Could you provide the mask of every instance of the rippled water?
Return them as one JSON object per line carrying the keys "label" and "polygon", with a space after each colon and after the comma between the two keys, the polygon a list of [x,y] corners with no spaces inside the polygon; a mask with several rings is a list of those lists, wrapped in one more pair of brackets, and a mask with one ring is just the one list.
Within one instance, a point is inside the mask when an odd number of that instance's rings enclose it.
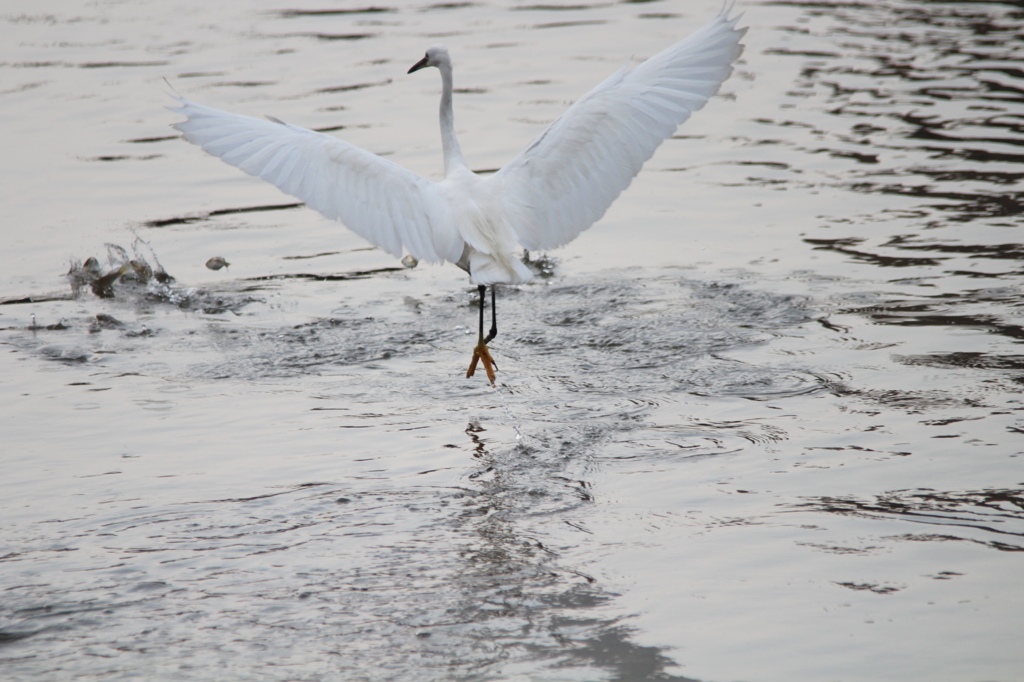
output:
{"label": "rippled water", "polygon": [[[748,48],[734,78],[659,153],[603,220],[564,250],[535,256],[540,278],[499,292],[498,388],[463,377],[474,340],[475,292],[456,268],[405,268],[351,234],[181,141],[169,127],[167,86],[204,103],[329,131],[434,178],[440,174],[436,73],[404,75],[428,44],[444,40],[456,57],[456,125],[471,165],[499,168],[578,96],[629,58],[647,56],[713,16],[717,2],[282,4],[278,3],[14,2],[0,9],[0,118],[4,131],[3,223],[8,244],[0,254],[0,678],[14,680],[894,680],[1020,680],[1024,519],[1021,286],[1024,117],[1024,14],[1016,2],[763,2],[744,5]],[[104,275],[133,258],[150,266],[94,287],[87,259]],[[231,263],[216,272],[203,266],[213,256]]]}

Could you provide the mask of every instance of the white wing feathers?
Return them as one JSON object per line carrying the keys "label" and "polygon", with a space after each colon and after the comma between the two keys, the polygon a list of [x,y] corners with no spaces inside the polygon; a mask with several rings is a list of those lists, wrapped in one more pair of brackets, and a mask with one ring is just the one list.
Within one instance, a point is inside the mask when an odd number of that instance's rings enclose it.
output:
{"label": "white wing feathers", "polygon": [[370,242],[397,257],[402,257],[403,249],[418,259],[429,262],[458,261],[464,247],[446,204],[441,198],[434,183],[390,161],[334,137],[285,123],[235,114],[204,106],[183,98],[177,98],[182,106],[173,109],[189,119],[173,125],[186,139],[228,163],[271,183],[329,218],[340,220],[349,228]]}
{"label": "white wing feathers", "polygon": [[505,222],[514,230],[520,244],[527,249],[551,249],[566,244],[599,219],[665,139],[673,134],[678,126],[710,99],[732,72],[732,64],[743,51],[739,41],[747,30],[735,28],[739,18],[729,19],[723,11],[713,22],[631,70],[621,69],[580,99],[514,160],[491,178],[502,185],[500,193],[505,199]]}
{"label": "white wing feathers", "polygon": [[[374,154],[339,139],[285,123],[229,113],[177,97],[182,107],[173,109],[188,118],[174,125],[189,141],[247,173],[262,178],[397,257],[405,250],[421,261],[459,263],[467,246],[474,281],[526,281],[530,273],[512,262],[513,236],[525,249],[550,249],[566,244],[601,217],[665,138],[716,93],[743,49],[739,42],[745,31],[724,13],[689,37],[630,70],[622,68],[574,104],[522,153],[495,175],[435,183]],[[466,218],[478,200],[487,197],[488,240],[475,240],[475,222]]]}

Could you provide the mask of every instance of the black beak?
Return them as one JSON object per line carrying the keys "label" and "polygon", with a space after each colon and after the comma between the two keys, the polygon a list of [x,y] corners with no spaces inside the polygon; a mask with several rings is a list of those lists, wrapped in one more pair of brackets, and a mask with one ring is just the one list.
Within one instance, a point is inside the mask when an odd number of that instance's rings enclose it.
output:
{"label": "black beak", "polygon": [[424,56],[423,58],[411,67],[407,73],[410,74],[428,66],[428,57]]}

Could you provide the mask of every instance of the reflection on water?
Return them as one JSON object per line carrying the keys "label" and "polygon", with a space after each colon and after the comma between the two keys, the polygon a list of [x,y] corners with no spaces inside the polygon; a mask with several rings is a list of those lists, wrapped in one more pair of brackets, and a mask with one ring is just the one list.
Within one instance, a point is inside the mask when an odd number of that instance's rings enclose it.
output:
{"label": "reflection on water", "polygon": [[1024,489],[1004,489],[1000,490],[966,491],[905,490],[888,492],[872,501],[838,498],[826,498],[798,505],[802,508],[811,508],[830,513],[876,518],[895,517],[914,523],[939,527],[934,533],[906,535],[902,539],[914,541],[965,541],[976,542],[998,550],[1015,552],[1024,551]]}
{"label": "reflection on water", "polygon": [[[506,386],[515,409],[531,426],[524,441],[510,448],[492,439],[480,419],[470,420],[464,442],[444,446],[470,452],[476,462],[458,487],[416,486],[399,490],[316,482],[260,494],[152,508],[108,499],[109,510],[61,521],[49,544],[67,552],[89,549],[62,578],[21,585],[5,607],[11,639],[30,639],[42,646],[69,638],[78,647],[131,658],[175,641],[200,659],[227,650],[299,672],[308,647],[329,641],[340,671],[360,671],[359,652],[372,645],[405,662],[392,664],[389,677],[444,675],[454,667],[471,680],[519,660],[532,666],[602,670],[620,680],[689,679],[668,674],[672,661],[658,648],[636,644],[627,618],[609,608],[617,595],[564,555],[579,546],[562,535],[588,533],[584,519],[595,502],[592,479],[595,455],[616,441],[649,442],[657,449],[641,458],[694,459],[720,456],[786,437],[771,423],[695,421],[646,437],[647,416],[678,392],[768,401],[828,390],[828,381],[800,368],[740,363],[722,354],[767,343],[774,334],[810,323],[804,298],[752,291],[736,284],[704,283],[668,273],[636,279],[623,272],[572,283],[563,278],[550,286],[504,290],[498,304],[515,340],[501,362],[534,364],[543,370],[536,386]],[[417,325],[338,305],[329,318],[271,329],[162,323],[156,330],[143,325],[157,307],[226,316],[260,305],[261,299],[214,291],[116,278],[108,298],[122,305],[120,314],[71,315],[60,331],[7,329],[7,344],[19,351],[91,367],[89,386],[147,372],[145,364],[189,336],[190,362],[164,377],[182,385],[221,380],[256,382],[337,373],[350,365],[371,370],[342,394],[322,396],[318,408],[343,429],[364,429],[402,414],[403,429],[431,419],[444,392],[461,389],[442,385],[410,400],[387,394],[394,379],[375,370],[400,357],[415,360],[466,347],[459,325],[473,318],[475,292],[413,301]],[[200,642],[178,641],[159,624],[171,612],[209,634]],[[61,566],[60,560],[25,537],[24,549],[7,558],[19,564]],[[88,666],[69,653],[66,663],[97,676],[110,671],[100,661]],[[238,304],[213,310],[194,302],[231,299]],[[373,413],[352,410],[353,388]],[[120,270],[125,249],[112,248],[111,268]],[[74,582],[83,569],[102,577],[91,583]],[[258,638],[261,649],[238,645],[238,636]],[[638,456],[612,450],[606,456],[629,462]],[[595,370],[618,364],[620,370],[597,379]],[[532,407],[515,400],[520,392],[532,393]],[[276,557],[269,576],[263,566],[267,557]],[[201,679],[216,679],[223,671],[214,668]],[[333,560],[344,547],[343,566]]]}
{"label": "reflection on water", "polygon": [[[158,99],[139,100],[140,81],[173,84],[217,105],[258,113],[302,112],[298,123],[329,131],[424,170],[419,153],[436,161],[436,120],[425,126],[395,64],[442,37],[460,48],[457,112],[483,168],[497,167],[593,82],[575,75],[604,60],[634,33],[654,44],[718,9],[664,2],[552,5],[418,4],[333,8],[258,4],[194,7],[173,16],[147,3],[5,9],[3,110],[20,173],[10,177],[10,223],[39,227],[13,239],[0,285],[4,481],[0,481],[0,667],[14,680],[129,679],[145,669],[152,679],[636,680],[1013,679],[1023,664],[1016,641],[1024,516],[1021,292],[1022,19],[1019,3],[767,2],[748,6],[751,46],[718,111],[682,130],[607,219],[624,233],[608,253],[529,254],[541,278],[500,292],[499,389],[464,379],[477,300],[473,289],[428,269],[408,270],[309,218],[305,209],[207,165],[165,128]],[[617,257],[650,230],[653,266],[627,267]],[[598,226],[579,243],[602,244]],[[232,264],[208,271],[211,256]]]}
{"label": "reflection on water", "polygon": [[[806,11],[805,25],[786,29],[800,37],[799,47],[773,50],[806,60],[790,95],[810,100],[812,107],[797,107],[797,111],[816,110],[828,117],[810,122],[798,118],[762,118],[764,125],[787,127],[786,144],[793,144],[793,128],[804,133],[797,149],[806,154],[824,154],[856,163],[838,174],[833,169],[829,183],[857,193],[890,195],[915,199],[904,211],[887,211],[913,229],[934,231],[929,234],[892,234],[875,249],[852,248],[856,256],[884,266],[938,265],[947,261],[944,254],[967,254],[976,259],[1018,259],[1021,250],[1013,232],[1003,231],[1005,242],[986,244],[962,241],[967,236],[957,223],[980,221],[1001,228],[1020,227],[1024,194],[1014,187],[1024,176],[1017,166],[1024,158],[1019,150],[1024,144],[1024,72],[1018,66],[1021,57],[1020,12],[1016,3],[905,3],[894,5],[771,2],[772,5],[799,7]],[[835,239],[823,246],[852,247],[871,238],[860,235],[850,244]],[[894,251],[914,250],[913,257],[890,256]]]}

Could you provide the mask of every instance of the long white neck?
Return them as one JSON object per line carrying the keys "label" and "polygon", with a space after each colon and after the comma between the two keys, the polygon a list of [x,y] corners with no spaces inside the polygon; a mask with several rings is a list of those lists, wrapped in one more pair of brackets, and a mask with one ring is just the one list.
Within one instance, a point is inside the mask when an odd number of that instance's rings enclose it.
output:
{"label": "long white neck", "polygon": [[440,124],[445,172],[446,177],[458,167],[465,167],[466,163],[464,159],[455,133],[452,101],[453,93],[453,76],[451,63],[446,61],[439,65],[442,79],[442,92],[440,104]]}

